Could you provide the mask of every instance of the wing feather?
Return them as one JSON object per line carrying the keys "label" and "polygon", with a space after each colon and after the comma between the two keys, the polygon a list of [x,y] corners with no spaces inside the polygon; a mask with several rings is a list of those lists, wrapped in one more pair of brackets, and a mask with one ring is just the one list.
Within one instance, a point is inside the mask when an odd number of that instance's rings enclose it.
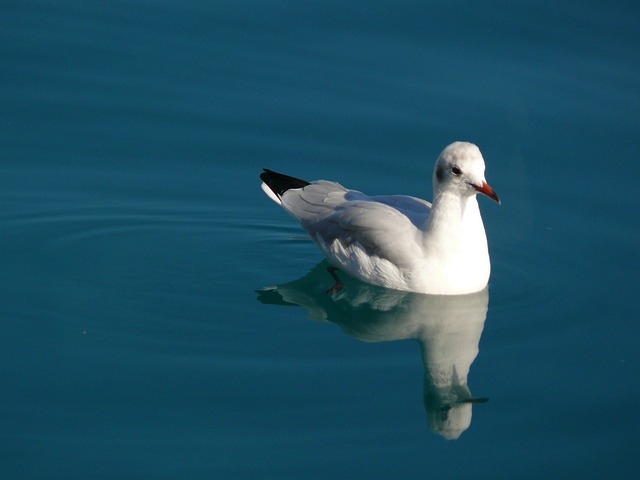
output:
{"label": "wing feather", "polygon": [[360,192],[346,189],[336,182],[318,181],[299,189],[289,190],[282,195],[282,206],[292,215],[300,221],[302,225],[323,248],[337,240],[345,249],[357,242],[370,255],[386,259],[399,266],[408,265],[423,253],[417,240],[417,235],[427,221],[431,205],[423,200],[407,196],[382,196],[370,197]]}

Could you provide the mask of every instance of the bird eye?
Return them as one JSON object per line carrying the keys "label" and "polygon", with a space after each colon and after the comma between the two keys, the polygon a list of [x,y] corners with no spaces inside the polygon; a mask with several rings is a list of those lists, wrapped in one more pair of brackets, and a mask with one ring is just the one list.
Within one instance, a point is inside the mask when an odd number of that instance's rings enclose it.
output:
{"label": "bird eye", "polygon": [[454,174],[452,175],[458,176],[462,173],[459,167],[455,166],[454,165],[451,169],[451,172]]}

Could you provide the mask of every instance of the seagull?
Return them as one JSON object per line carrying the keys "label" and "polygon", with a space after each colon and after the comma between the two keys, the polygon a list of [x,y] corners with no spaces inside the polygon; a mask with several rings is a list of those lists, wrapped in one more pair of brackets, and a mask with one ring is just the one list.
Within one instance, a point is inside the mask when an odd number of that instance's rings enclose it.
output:
{"label": "seagull", "polygon": [[437,295],[461,295],[480,291],[487,286],[491,267],[485,230],[476,196],[479,192],[500,204],[500,199],[492,187],[485,181],[485,163],[478,146],[468,142],[454,142],[445,148],[436,161],[433,176],[433,203],[416,197],[400,195],[380,195],[370,196],[356,190],[350,190],[335,182],[320,180],[311,182],[265,169],[260,177],[263,182],[261,186],[267,196],[298,220],[333,266],[328,269],[337,283],[328,293],[335,293],[345,286],[334,272],[338,269],[367,283],[397,290]]}

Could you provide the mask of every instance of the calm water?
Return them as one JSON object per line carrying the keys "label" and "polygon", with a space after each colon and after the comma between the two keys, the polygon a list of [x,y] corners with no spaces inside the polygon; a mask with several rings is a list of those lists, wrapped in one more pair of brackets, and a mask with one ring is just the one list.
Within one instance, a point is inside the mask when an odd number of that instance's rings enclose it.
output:
{"label": "calm water", "polygon": [[[640,9],[631,2],[451,2],[257,2],[6,2],[2,3],[0,102],[0,477],[10,479],[137,478],[637,478],[640,381],[638,272],[640,232],[638,191],[640,136]],[[383,290],[352,281],[335,299],[323,293],[331,284],[320,255],[299,227],[260,192],[257,174],[265,166],[309,179],[329,178],[370,193],[405,193],[430,198],[433,161],[445,145],[456,139],[476,141],[487,160],[487,178],[503,200],[502,207],[480,198],[492,254],[493,272],[488,292],[446,299]]]}

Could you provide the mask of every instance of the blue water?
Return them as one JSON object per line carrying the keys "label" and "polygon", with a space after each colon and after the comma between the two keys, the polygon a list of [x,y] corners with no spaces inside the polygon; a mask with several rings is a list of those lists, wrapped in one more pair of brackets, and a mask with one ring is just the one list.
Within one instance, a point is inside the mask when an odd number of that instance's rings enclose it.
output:
{"label": "blue water", "polygon": [[[0,477],[10,479],[137,478],[637,478],[640,381],[638,273],[640,231],[638,190],[640,138],[640,8],[631,2],[374,2],[46,2],[3,1],[0,47]],[[488,291],[469,297],[446,299],[388,291],[347,280],[347,288],[333,299],[323,292],[332,284],[314,244],[259,188],[259,169],[268,167],[308,179],[327,178],[370,193],[406,193],[430,199],[433,162],[446,143],[467,139],[480,145],[487,163],[487,179],[503,199],[502,207],[480,198],[494,266]]]}

